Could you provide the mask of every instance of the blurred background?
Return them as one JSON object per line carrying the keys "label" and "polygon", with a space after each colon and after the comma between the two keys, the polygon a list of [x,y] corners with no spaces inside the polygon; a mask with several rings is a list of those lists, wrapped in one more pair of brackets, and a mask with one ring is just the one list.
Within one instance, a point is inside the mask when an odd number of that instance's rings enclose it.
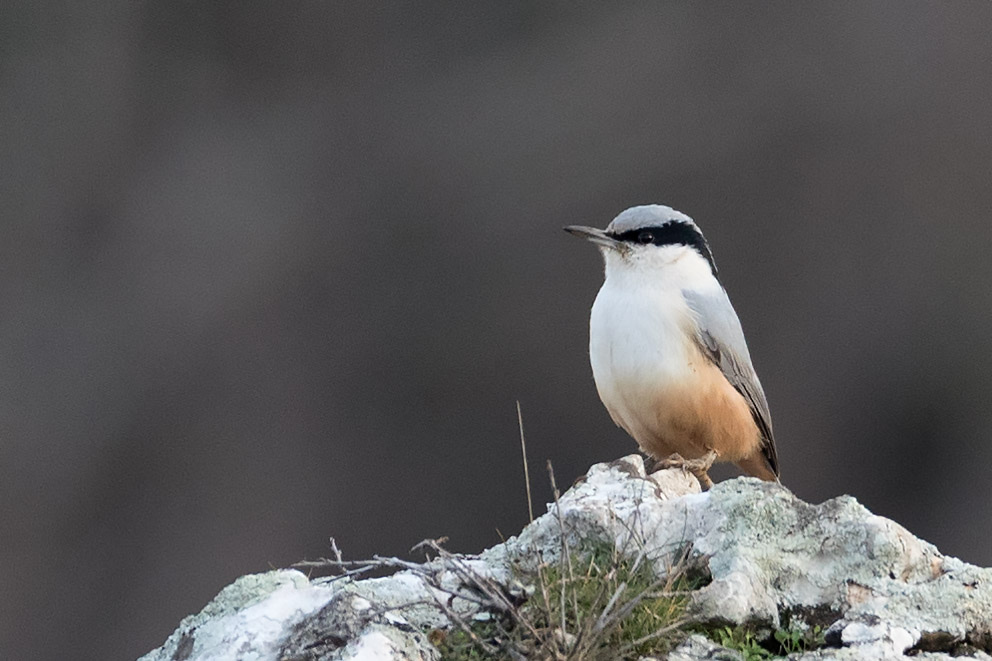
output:
{"label": "blurred background", "polygon": [[528,519],[514,402],[521,402],[538,511],[550,497],[545,460],[566,487],[591,465],[633,452],[636,445],[611,422],[596,395],[587,356],[587,313],[602,279],[599,254],[559,229],[569,223],[604,226],[622,209],[639,203],[665,202],[695,217],[708,236],[771,404],[785,486],[813,503],[846,493],[963,560],[990,566],[992,426],[992,185],[992,5],[984,3],[599,3],[510,1],[498,3],[120,2],[68,8],[45,2],[8,2],[0,11],[0,449],[0,657],[11,659],[128,659],[160,645],[177,624],[237,576],[329,554],[332,534],[348,558],[402,554],[424,537],[450,536],[449,549],[474,553],[517,531]]}

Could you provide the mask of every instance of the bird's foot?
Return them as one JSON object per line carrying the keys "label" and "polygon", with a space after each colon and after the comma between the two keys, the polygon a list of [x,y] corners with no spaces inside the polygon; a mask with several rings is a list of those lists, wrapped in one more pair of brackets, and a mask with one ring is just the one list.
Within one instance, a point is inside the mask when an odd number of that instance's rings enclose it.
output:
{"label": "bird's foot", "polygon": [[705,491],[712,487],[713,483],[708,475],[708,471],[712,466],[718,456],[714,450],[709,450],[706,454],[696,459],[686,459],[676,452],[664,459],[656,460],[650,471],[651,472],[672,468],[681,468],[685,471],[694,475],[699,482],[701,489]]}

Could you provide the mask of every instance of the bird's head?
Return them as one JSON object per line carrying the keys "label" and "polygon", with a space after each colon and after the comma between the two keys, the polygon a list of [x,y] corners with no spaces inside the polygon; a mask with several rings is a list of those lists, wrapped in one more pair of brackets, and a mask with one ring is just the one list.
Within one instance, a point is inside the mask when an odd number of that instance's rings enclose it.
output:
{"label": "bird's head", "polygon": [[689,277],[697,271],[702,278],[708,272],[716,278],[717,271],[710,248],[700,229],[690,217],[667,206],[659,205],[644,205],[629,208],[618,215],[604,230],[582,226],[566,226],[565,231],[588,240],[599,247],[605,260],[607,277],[614,273],[618,274],[670,272],[675,265]]}

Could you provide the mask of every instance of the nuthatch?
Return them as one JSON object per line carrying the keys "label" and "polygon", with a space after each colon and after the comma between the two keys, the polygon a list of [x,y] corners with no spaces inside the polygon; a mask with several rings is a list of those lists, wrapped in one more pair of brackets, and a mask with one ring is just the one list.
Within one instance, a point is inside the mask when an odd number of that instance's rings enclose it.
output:
{"label": "nuthatch", "polygon": [[563,229],[597,244],[605,260],[605,281],[592,306],[590,322],[590,359],[598,394],[615,423],[629,433],[645,453],[663,466],[682,465],[697,475],[704,489],[713,484],[706,473],[715,461],[733,462],[747,474],[769,481],[778,481],[779,470],[768,405],[752,363],[737,314],[717,276],[717,269],[705,237],[691,218],[665,205],[635,206],[621,213],[604,230],[573,225]]}

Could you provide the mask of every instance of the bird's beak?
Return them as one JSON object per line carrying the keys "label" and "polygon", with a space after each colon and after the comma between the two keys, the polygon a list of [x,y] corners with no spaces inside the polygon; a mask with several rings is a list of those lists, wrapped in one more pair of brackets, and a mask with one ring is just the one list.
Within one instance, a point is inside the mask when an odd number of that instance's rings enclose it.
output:
{"label": "bird's beak", "polygon": [[619,251],[624,253],[626,249],[626,244],[615,239],[602,230],[590,227],[573,225],[564,227],[564,231],[576,236],[583,238],[602,247]]}

